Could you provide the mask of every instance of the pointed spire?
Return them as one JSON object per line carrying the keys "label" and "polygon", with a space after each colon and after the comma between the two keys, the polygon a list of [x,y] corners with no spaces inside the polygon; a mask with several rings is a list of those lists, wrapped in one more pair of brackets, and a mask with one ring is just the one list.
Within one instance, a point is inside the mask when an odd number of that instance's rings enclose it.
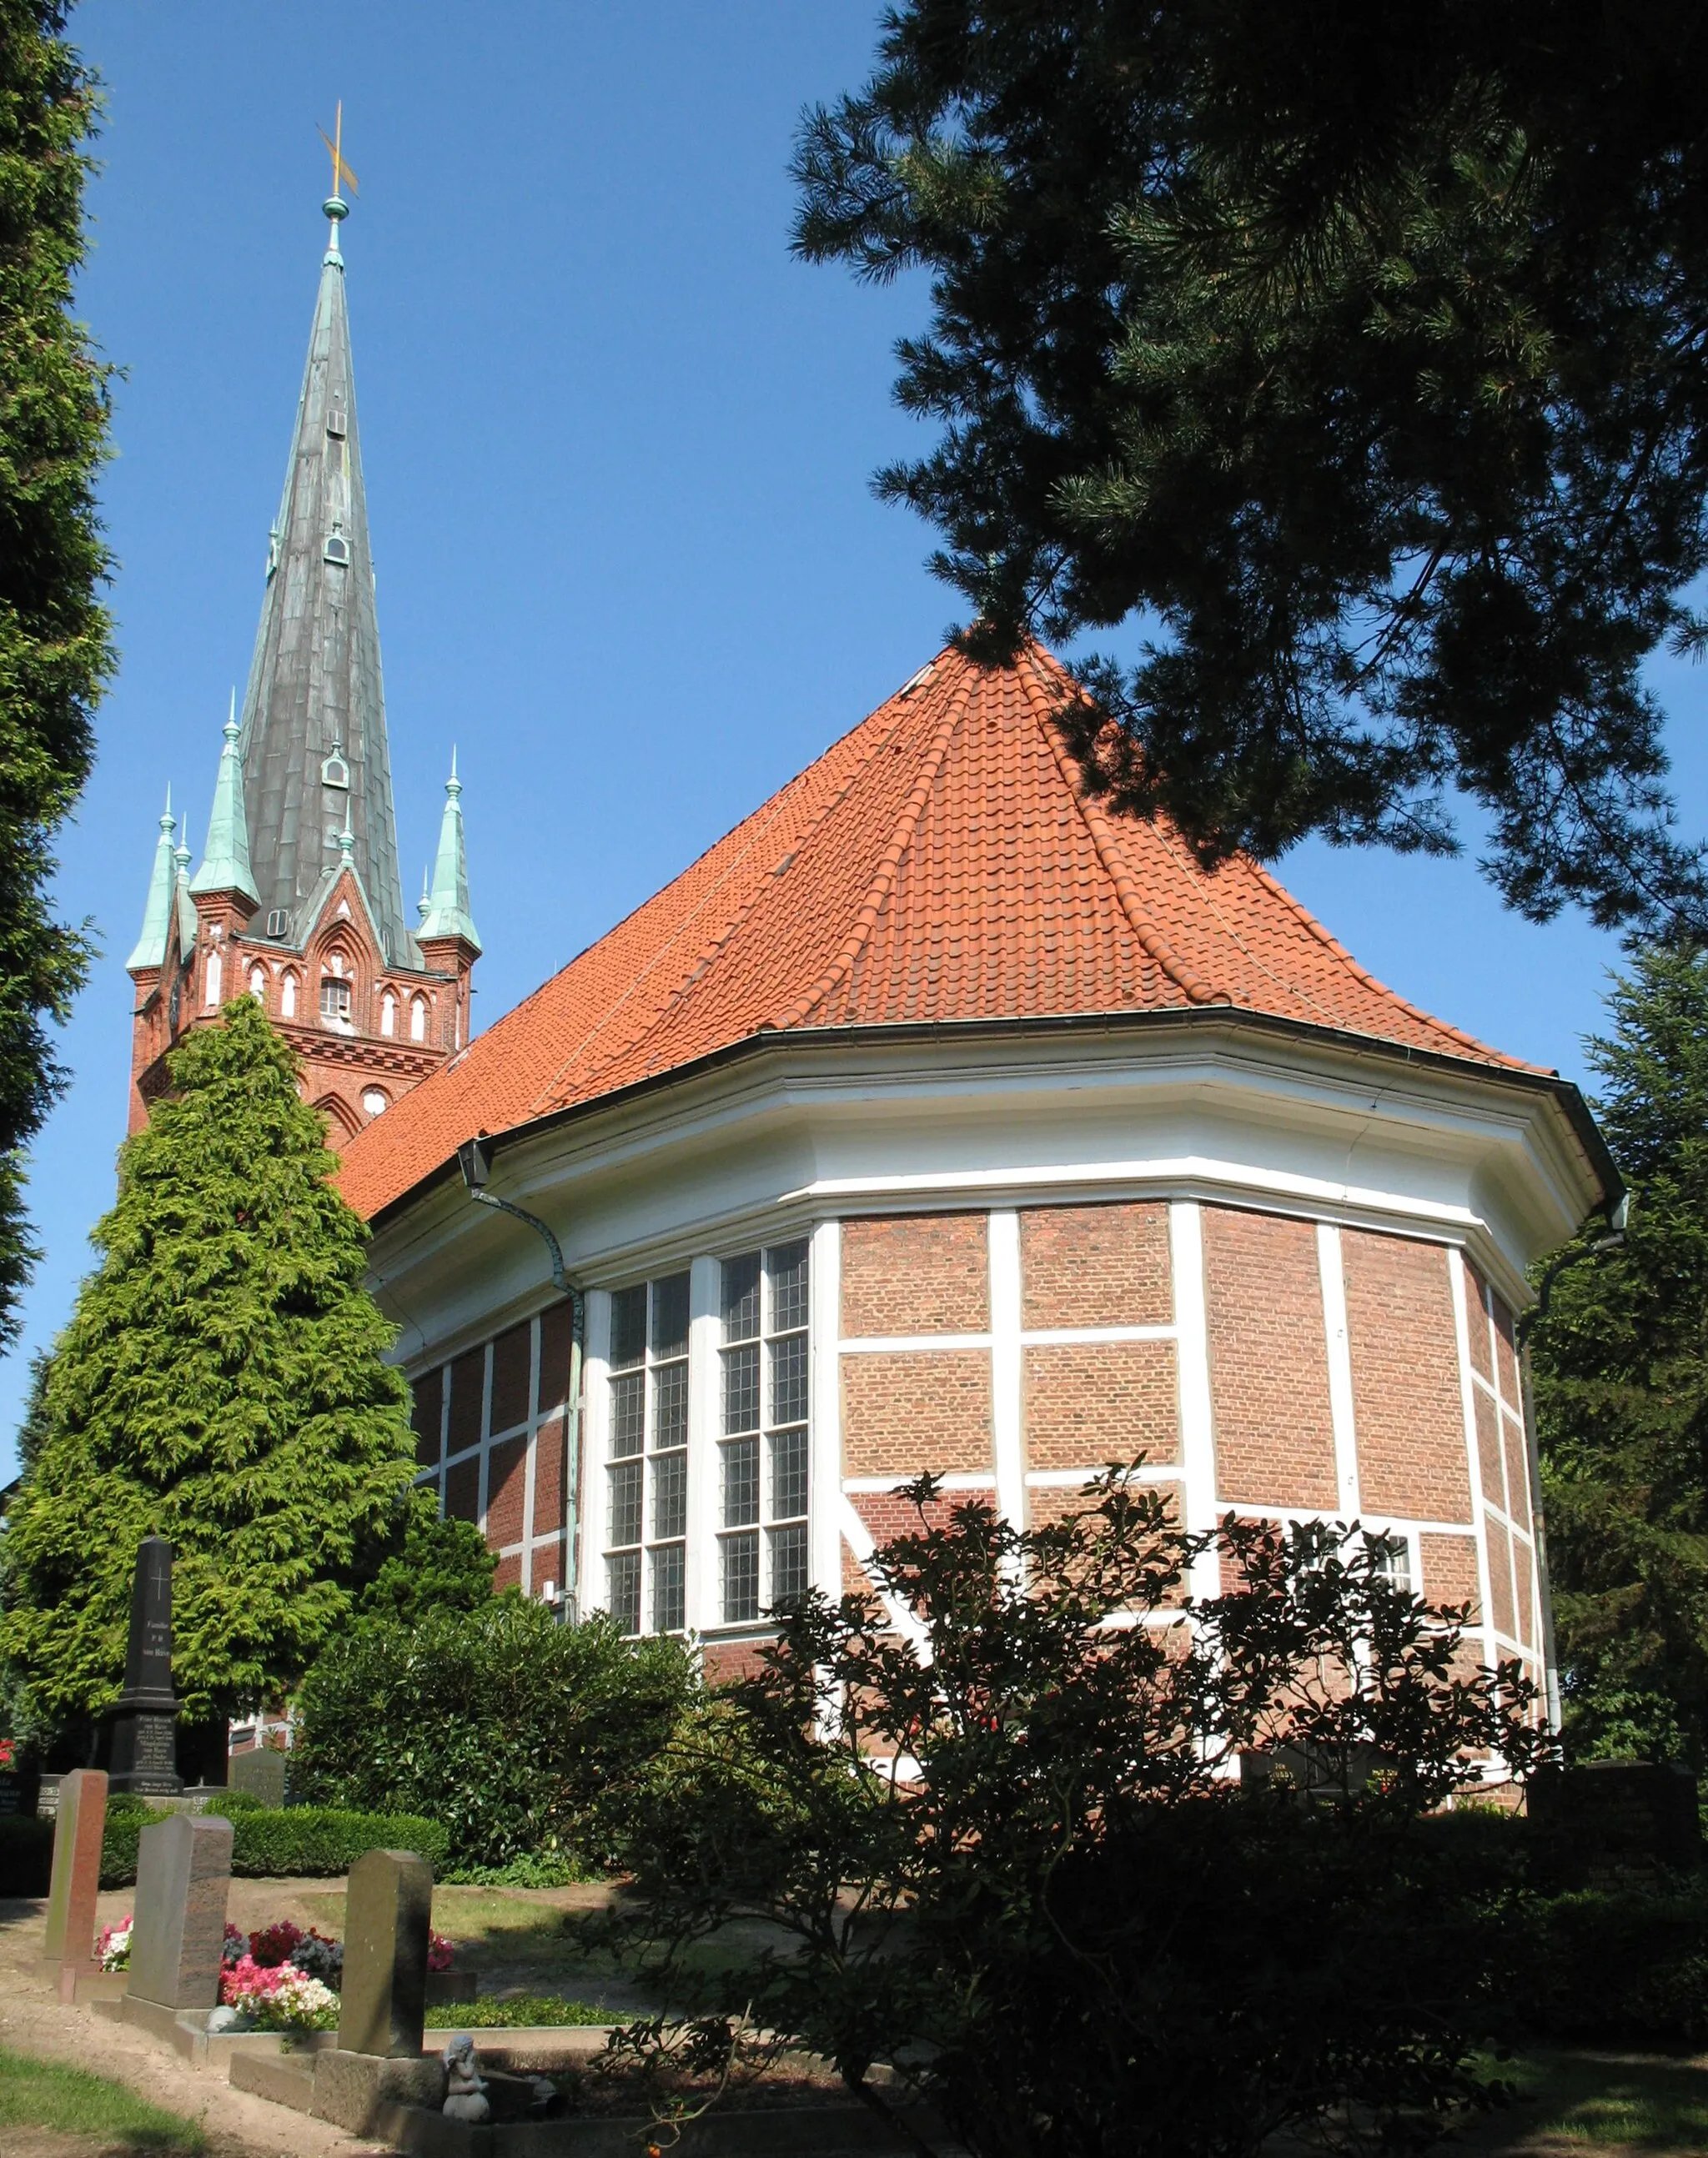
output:
{"label": "pointed spire", "polygon": [[239,752],[240,731],[236,718],[234,688],[230,715],[223,730],[224,740],[204,861],[188,885],[191,894],[234,891],[258,906],[260,896],[252,875],[244,794],[242,762]]}
{"label": "pointed spire", "polygon": [[430,894],[428,866],[424,864],[421,895],[416,905],[418,923],[425,919],[431,909],[431,903]]}
{"label": "pointed spire", "polygon": [[462,786],[456,772],[456,755],[453,748],[451,775],[446,784],[446,802],[430,894],[415,934],[419,942],[456,937],[478,953],[482,947],[470,912],[464,836],[460,801]]}
{"label": "pointed spire", "polygon": [[173,888],[180,952],[187,953],[194,949],[198,937],[198,920],[189,887],[189,865],[194,855],[188,838],[188,816],[181,822],[178,841],[173,853],[175,872]]}
{"label": "pointed spire", "polygon": [[400,881],[371,552],[361,462],[339,226],[355,184],[334,136],[334,192],[324,207],[331,224],[281,501],[274,524],[255,653],[242,709],[241,764],[252,875],[260,908],[288,916],[292,937],[302,932],[333,864],[339,832],[352,832],[352,858],[388,962],[405,966],[415,962]]}
{"label": "pointed spire", "polygon": [[164,966],[168,934],[171,925],[175,879],[174,844],[175,827],[168,787],[164,812],[161,817],[141,935],[126,964],[130,971]]}

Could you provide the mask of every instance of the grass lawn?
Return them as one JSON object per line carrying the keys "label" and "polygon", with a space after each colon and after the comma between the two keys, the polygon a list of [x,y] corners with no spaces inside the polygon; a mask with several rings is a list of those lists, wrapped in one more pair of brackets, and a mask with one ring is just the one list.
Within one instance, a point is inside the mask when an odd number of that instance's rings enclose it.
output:
{"label": "grass lawn", "polygon": [[0,2128],[33,2126],[95,2138],[125,2152],[188,2154],[203,2152],[206,2141],[198,2124],[148,2104],[122,2085],[81,2069],[0,2048]]}
{"label": "grass lawn", "polygon": [[1465,2139],[1468,2145],[1489,2153],[1568,2147],[1588,2158],[1597,2152],[1687,2152],[1708,2150],[1708,2063],[1536,2051],[1496,2065],[1495,2073],[1518,2086],[1518,2103],[1482,2124]]}

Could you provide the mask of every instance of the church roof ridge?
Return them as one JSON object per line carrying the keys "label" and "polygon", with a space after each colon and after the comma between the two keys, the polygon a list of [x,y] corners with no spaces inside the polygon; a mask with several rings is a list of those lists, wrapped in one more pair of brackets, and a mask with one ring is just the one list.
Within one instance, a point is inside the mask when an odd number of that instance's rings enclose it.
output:
{"label": "church roof ridge", "polygon": [[1514,1071],[1535,1071],[1423,1013],[1376,981],[1274,879],[1241,856],[1206,872],[1170,827],[1115,815],[1091,796],[1058,724],[1077,686],[1050,654],[1031,646],[1008,669],[983,669],[951,647],[699,858],[350,1143],[340,1178],[346,1196],[371,1216],[435,1173],[473,1131],[501,1133],[762,1036],[842,1027],[1106,1017],[1224,1007]]}

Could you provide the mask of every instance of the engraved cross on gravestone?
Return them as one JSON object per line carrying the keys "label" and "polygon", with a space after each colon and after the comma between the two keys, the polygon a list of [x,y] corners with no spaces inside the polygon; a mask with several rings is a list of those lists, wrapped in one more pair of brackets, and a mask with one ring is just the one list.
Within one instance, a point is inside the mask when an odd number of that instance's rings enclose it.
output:
{"label": "engraved cross on gravestone", "polygon": [[172,1691],[171,1546],[163,1537],[149,1536],[139,1546],[134,1577],[123,1691],[111,1712],[110,1789],[148,1795],[173,1796],[183,1788],[177,1772],[175,1727],[178,1706]]}

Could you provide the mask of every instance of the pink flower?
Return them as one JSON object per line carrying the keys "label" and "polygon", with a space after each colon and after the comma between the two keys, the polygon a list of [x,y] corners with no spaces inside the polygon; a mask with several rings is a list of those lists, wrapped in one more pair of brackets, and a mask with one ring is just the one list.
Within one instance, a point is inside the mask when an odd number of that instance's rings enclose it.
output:
{"label": "pink flower", "polygon": [[448,1971],[452,1967],[454,1954],[453,1944],[448,1938],[430,1928],[427,1967],[430,1972]]}
{"label": "pink flower", "polygon": [[14,1742],[8,1738],[0,1738],[0,1772],[10,1771],[14,1764]]}

